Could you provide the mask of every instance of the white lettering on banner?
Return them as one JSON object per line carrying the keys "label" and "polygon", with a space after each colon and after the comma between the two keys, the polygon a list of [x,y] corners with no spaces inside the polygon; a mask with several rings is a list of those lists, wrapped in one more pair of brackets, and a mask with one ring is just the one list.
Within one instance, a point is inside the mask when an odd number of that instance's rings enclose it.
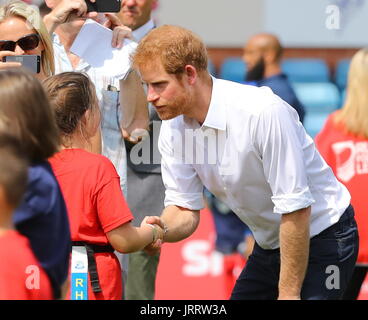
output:
{"label": "white lettering on banner", "polygon": [[354,143],[353,141],[345,141],[332,144],[332,149],[336,157],[337,177],[344,182],[348,182],[356,175],[368,174],[368,142],[363,141]]}
{"label": "white lettering on banner", "polygon": [[185,243],[182,249],[182,254],[184,262],[183,269],[183,274],[187,276],[194,277],[199,277],[209,275],[214,276],[218,276],[222,274],[223,268],[223,258],[221,254],[217,252],[212,250],[211,243],[207,240],[193,240]]}

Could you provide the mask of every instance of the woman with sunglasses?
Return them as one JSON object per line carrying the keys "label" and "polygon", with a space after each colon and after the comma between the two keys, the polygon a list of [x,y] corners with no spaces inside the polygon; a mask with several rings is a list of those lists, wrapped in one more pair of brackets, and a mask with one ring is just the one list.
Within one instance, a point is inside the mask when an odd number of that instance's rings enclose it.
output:
{"label": "woman with sunglasses", "polygon": [[38,55],[42,58],[40,72],[35,76],[42,80],[54,73],[54,58],[52,42],[48,32],[43,22],[38,10],[20,1],[16,1],[0,7],[0,70],[22,65],[16,62],[3,62],[3,58],[7,56],[22,55]]}
{"label": "woman with sunglasses", "polygon": [[[34,254],[49,277],[53,288],[54,298],[61,298],[62,285],[66,282],[68,273],[69,255],[71,248],[71,244],[68,217],[64,200],[58,184],[47,159],[58,150],[58,140],[57,129],[49,104],[42,95],[32,91],[32,83],[38,83],[32,76],[10,71],[0,72],[3,81],[0,92],[0,127],[17,135],[21,138],[22,145],[27,151],[31,165],[28,170],[28,183],[26,193],[22,202],[13,215],[13,222],[17,230],[29,239]],[[42,79],[53,74],[54,70],[53,49],[48,33],[37,10],[21,1],[16,1],[0,7],[0,61],[4,56],[17,55],[29,55],[33,54],[41,56],[41,69],[38,78]],[[1,69],[7,69],[18,64],[0,62]]]}

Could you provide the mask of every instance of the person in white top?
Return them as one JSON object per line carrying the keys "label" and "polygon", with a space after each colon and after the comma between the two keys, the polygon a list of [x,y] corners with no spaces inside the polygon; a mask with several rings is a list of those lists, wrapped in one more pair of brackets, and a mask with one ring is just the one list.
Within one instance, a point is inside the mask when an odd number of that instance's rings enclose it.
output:
{"label": "person in white top", "polygon": [[[133,57],[133,64],[148,87],[147,100],[155,106],[160,117],[163,121],[159,139],[159,147],[162,157],[161,167],[164,184],[166,188],[165,207],[161,217],[153,216],[146,220],[150,223],[160,223],[166,230],[164,242],[177,242],[189,236],[196,230],[199,223],[199,210],[203,208],[203,186],[226,204],[250,227],[256,241],[255,248],[245,268],[237,280],[231,299],[335,299],[341,296],[352,273],[357,253],[357,231],[349,192],[335,177],[316,149],[313,140],[306,133],[295,110],[266,87],[258,88],[213,78],[207,71],[207,54],[203,42],[189,30],[173,26],[162,26],[152,31],[140,43]],[[161,243],[145,248],[149,251],[159,250]],[[329,277],[339,277],[334,284]]]}

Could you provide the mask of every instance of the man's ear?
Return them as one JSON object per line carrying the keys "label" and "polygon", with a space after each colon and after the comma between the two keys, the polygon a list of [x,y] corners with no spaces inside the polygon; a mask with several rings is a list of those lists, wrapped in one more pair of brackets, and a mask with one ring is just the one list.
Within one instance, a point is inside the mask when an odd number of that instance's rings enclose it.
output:
{"label": "man's ear", "polygon": [[155,10],[158,6],[158,0],[153,0],[151,6],[151,10]]}
{"label": "man's ear", "polygon": [[188,84],[193,85],[195,83],[198,76],[198,75],[197,71],[195,67],[191,65],[186,65],[185,68],[185,72],[187,76],[188,80]]}
{"label": "man's ear", "polygon": [[263,53],[263,57],[266,64],[270,64],[275,62],[276,60],[276,52],[271,50],[268,50]]}

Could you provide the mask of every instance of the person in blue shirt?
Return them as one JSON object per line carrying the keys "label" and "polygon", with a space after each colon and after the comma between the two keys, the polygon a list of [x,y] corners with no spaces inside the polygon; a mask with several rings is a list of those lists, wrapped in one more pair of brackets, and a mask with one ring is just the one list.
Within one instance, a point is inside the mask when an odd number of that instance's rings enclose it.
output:
{"label": "person in blue shirt", "polygon": [[298,113],[301,122],[303,122],[305,113],[304,107],[297,97],[288,80],[286,75],[282,73],[280,63],[283,51],[283,49],[277,37],[271,34],[265,33],[261,33],[253,36],[248,40],[244,48],[243,59],[247,65],[247,72],[245,82],[253,85],[270,87],[272,91],[293,107]]}
{"label": "person in blue shirt", "polygon": [[69,257],[71,250],[71,238],[66,206],[59,186],[53,173],[48,160],[59,148],[59,135],[53,113],[41,84],[33,75],[19,68],[4,70],[0,73],[0,135],[4,132],[18,139],[29,162],[27,187],[20,206],[15,210],[13,217],[13,223],[17,231],[28,238],[32,250],[38,261],[49,277],[53,290],[54,299],[61,298],[67,280],[69,265]]}

